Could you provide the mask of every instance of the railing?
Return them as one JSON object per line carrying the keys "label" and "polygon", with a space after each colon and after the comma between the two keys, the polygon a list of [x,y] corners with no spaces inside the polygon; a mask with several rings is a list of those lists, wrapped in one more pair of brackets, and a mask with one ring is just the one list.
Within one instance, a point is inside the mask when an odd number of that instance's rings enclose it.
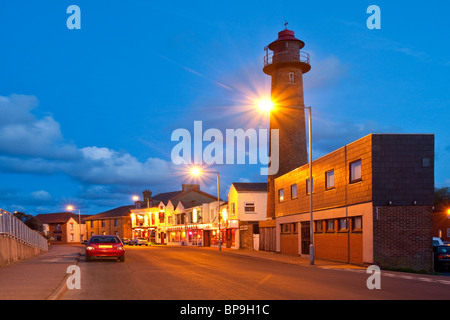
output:
{"label": "railing", "polygon": [[40,234],[36,231],[31,229],[27,226],[21,221],[15,217],[10,213],[4,210],[0,209],[0,236],[8,236],[28,245],[32,247],[36,247],[47,252],[48,248],[48,244],[47,240]]}
{"label": "railing", "polygon": [[[264,67],[273,63],[275,57],[275,60],[276,60],[278,56],[284,56],[289,51],[277,52],[275,55],[274,52],[269,52],[266,47],[264,59]],[[285,61],[297,61],[302,62],[308,64],[310,64],[310,57],[309,53],[299,50],[299,54],[297,58],[297,56],[289,56],[289,58],[285,60],[286,59],[282,59],[283,63]]]}

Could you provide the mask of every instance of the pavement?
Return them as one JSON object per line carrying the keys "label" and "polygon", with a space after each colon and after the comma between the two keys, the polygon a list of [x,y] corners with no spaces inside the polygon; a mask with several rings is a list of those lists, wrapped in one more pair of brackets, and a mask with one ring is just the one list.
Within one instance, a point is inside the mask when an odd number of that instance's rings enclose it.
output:
{"label": "pavement", "polygon": [[65,292],[66,286],[66,278],[71,275],[66,273],[68,266],[77,264],[81,255],[84,250],[82,246],[64,245],[49,246],[48,251],[6,266],[0,267],[0,300],[56,300]]}
{"label": "pavement", "polygon": [[[78,264],[81,256],[84,252],[84,246],[76,245],[52,245],[47,252],[37,255],[25,260],[6,266],[0,267],[0,300],[57,300],[64,294],[67,289],[66,283],[67,279],[70,275],[67,271],[68,266]],[[286,263],[312,267],[317,267],[343,269],[366,269],[363,267],[342,263],[315,259],[314,266],[310,265],[309,257],[292,256],[271,252],[247,250],[239,250],[221,247],[221,254],[240,255],[248,256],[259,259],[277,261],[281,263]],[[218,247],[188,247],[197,250],[219,251]],[[180,251],[184,248],[180,246]]]}

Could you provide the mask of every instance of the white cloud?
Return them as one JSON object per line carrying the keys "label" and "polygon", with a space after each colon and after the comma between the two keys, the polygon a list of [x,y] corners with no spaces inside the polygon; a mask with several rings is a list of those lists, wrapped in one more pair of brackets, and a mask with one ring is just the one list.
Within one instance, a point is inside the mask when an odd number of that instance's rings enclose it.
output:
{"label": "white cloud", "polygon": [[[0,97],[0,112],[2,116],[0,120],[0,170],[8,172],[42,174],[63,173],[85,183],[100,184],[108,184],[145,185],[165,181],[171,172],[171,162],[156,158],[151,158],[141,161],[129,153],[116,151],[106,147],[90,146],[80,148],[64,139],[59,123],[50,115],[38,117],[31,112],[38,105],[36,97],[21,95],[12,95],[8,97]],[[47,196],[39,191],[32,194],[33,198]]]}
{"label": "white cloud", "polygon": [[31,192],[31,197],[36,200],[51,200],[52,198],[49,192],[48,192],[44,190],[41,190],[37,191]]}

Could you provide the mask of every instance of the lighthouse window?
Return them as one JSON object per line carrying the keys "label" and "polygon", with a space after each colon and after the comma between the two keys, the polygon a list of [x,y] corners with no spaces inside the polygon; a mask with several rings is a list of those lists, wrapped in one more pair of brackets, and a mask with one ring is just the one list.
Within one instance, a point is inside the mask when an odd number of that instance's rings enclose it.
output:
{"label": "lighthouse window", "polygon": [[295,73],[291,72],[289,74],[289,81],[292,83],[294,83],[294,74]]}

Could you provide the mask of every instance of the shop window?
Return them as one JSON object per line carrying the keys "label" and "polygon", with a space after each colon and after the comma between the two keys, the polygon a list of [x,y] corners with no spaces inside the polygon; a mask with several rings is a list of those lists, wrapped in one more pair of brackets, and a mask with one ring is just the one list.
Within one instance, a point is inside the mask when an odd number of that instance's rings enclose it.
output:
{"label": "shop window", "polygon": [[335,181],[334,170],[330,170],[325,173],[325,186],[326,190],[333,189],[334,189],[335,185]]}
{"label": "shop window", "polygon": [[279,189],[278,192],[278,200],[279,202],[283,202],[284,200],[284,189]]}
{"label": "shop window", "polygon": [[297,184],[293,184],[292,186],[291,184],[291,199],[296,199],[297,197]]}
{"label": "shop window", "polygon": [[362,160],[358,160],[351,163],[350,164],[350,183],[354,183],[362,180],[361,161]]}

